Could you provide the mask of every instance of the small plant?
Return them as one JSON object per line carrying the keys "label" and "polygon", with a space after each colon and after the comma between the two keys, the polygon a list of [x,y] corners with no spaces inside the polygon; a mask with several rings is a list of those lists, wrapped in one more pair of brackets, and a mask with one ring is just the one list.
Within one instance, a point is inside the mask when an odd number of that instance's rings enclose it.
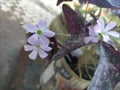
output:
{"label": "small plant", "polygon": [[[75,8],[77,9],[75,10],[71,9],[69,5],[65,4],[62,5],[62,8],[66,22],[67,22],[68,30],[70,33],[70,35],[67,35],[56,33],[50,30],[47,26],[47,25],[46,21],[42,20],[35,26],[31,24],[27,24],[26,27],[26,32],[31,34],[32,35],[28,38],[27,43],[29,43],[24,46],[25,51],[32,51],[29,55],[29,59],[35,60],[38,54],[41,58],[45,58],[48,56],[47,52],[51,51],[52,47],[49,46],[51,41],[54,42],[53,50],[57,50],[52,57],[52,60],[57,60],[61,58],[79,48],[82,50],[83,54],[79,56],[79,60],[75,68],[78,68],[79,72],[79,75],[81,75],[81,71],[80,68],[84,65],[86,69],[90,61],[88,60],[92,60],[92,63],[96,68],[95,72],[93,77],[89,77],[92,78],[91,82],[87,90],[112,90],[115,86],[120,80],[120,59],[119,61],[120,55],[119,47],[120,45],[120,35],[118,32],[120,31],[119,24],[120,26],[119,14],[115,13],[113,13],[117,15],[113,15],[112,11],[117,9],[118,11],[120,8],[120,0],[79,0],[80,4],[80,6]],[[56,41],[58,41],[55,36],[59,34],[60,35],[71,37],[62,45],[61,49],[58,50]],[[58,0],[57,5],[64,1],[73,1],[71,0]],[[87,5],[85,10],[84,10],[79,9],[85,4]],[[89,3],[94,4],[96,4],[91,7],[93,9],[89,9]],[[100,56],[96,58],[92,57],[90,57],[94,55],[96,56]],[[103,7],[107,9],[103,9],[100,7]],[[89,72],[86,73],[89,75]],[[98,10],[98,14],[96,14],[97,12]],[[95,54],[92,53],[94,52]]]}
{"label": "small plant", "polygon": [[25,51],[31,51],[32,49],[32,51],[29,56],[29,58],[35,60],[37,56],[38,53],[40,57],[43,58],[47,57],[49,55],[44,51],[49,51],[53,48],[49,47],[49,43],[50,43],[49,37],[51,37],[55,36],[55,33],[51,31],[47,28],[47,24],[46,21],[42,21],[42,19],[37,26],[35,26],[31,24],[30,23],[26,25],[26,29],[27,33],[31,33],[34,34],[29,37],[27,42],[30,43],[24,46]]}

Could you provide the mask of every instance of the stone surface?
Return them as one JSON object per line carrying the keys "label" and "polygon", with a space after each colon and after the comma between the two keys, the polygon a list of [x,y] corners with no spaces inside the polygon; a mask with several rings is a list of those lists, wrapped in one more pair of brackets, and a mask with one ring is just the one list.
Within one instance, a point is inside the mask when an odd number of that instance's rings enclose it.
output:
{"label": "stone surface", "polygon": [[[23,55],[24,54],[19,54],[21,49],[25,43],[26,42],[25,29],[25,25],[21,26],[20,23],[26,23],[31,22],[35,24],[41,19],[46,19],[49,25],[54,17],[55,18],[61,11],[59,6],[58,8],[56,5],[57,0],[0,0],[0,90],[9,90],[9,84],[12,79],[15,69],[18,64],[18,60],[19,61],[21,60],[18,57],[19,55]],[[24,66],[22,73],[25,71],[25,77],[29,76],[29,77],[24,79],[24,82],[26,86],[26,89],[24,90],[35,90],[34,87],[33,82],[38,79],[39,82],[39,76],[38,72],[41,67],[40,64],[38,66],[38,62],[35,62],[29,61],[24,63],[26,63],[26,69]],[[21,59],[26,59],[29,60],[28,58],[23,58]],[[11,90],[15,90],[15,89],[11,89]],[[34,73],[31,72],[34,71]],[[36,76],[35,77],[35,78],[32,77]],[[16,89],[17,90],[19,90],[20,89]],[[21,88],[20,90],[23,90]],[[24,52],[23,50],[22,53]],[[38,87],[40,86],[35,86]],[[26,55],[25,57],[27,57]],[[25,60],[22,60],[23,61]],[[39,69],[36,69],[37,68]]]}
{"label": "stone surface", "polygon": [[60,6],[56,6],[56,4],[57,0],[51,0],[53,1],[45,0],[7,0],[7,3],[5,0],[5,2],[1,4],[1,7],[2,11],[7,12],[11,12],[11,16],[8,17],[12,20],[22,19],[21,20],[21,22],[25,23],[29,22],[36,23],[41,19],[43,19],[47,20],[48,23],[50,23],[53,18],[58,14],[61,12]]}
{"label": "stone surface", "polygon": [[9,14],[8,14],[4,12],[0,11],[1,15],[0,13],[0,90],[8,90],[7,88],[9,87],[7,86],[11,79],[11,77],[14,71],[15,66],[17,61],[17,57],[19,53],[19,51],[25,41],[25,34],[23,33],[24,31],[22,27],[21,27],[17,21],[13,21],[9,19]]}

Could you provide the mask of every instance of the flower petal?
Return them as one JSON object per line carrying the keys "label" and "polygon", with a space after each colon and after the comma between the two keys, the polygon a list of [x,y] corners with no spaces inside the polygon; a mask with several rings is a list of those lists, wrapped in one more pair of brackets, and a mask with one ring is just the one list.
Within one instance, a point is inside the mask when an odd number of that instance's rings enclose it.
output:
{"label": "flower petal", "polygon": [[34,34],[28,38],[28,43],[33,44],[31,45],[36,45],[38,43],[36,42],[38,39],[38,35],[36,34]]}
{"label": "flower petal", "polygon": [[33,50],[29,55],[29,57],[30,59],[35,60],[37,57],[37,52],[38,54],[37,50]]}
{"label": "flower petal", "polygon": [[104,42],[108,42],[110,39],[111,38],[107,35],[101,35],[103,36],[103,40]]}
{"label": "flower petal", "polygon": [[29,23],[29,24],[26,25],[26,31],[28,32],[35,33],[37,31],[37,27]]}
{"label": "flower petal", "polygon": [[47,37],[51,37],[55,36],[55,33],[54,32],[49,30],[45,30],[44,32],[43,30],[43,34]]}
{"label": "flower petal", "polygon": [[116,37],[119,37],[120,36],[118,32],[114,31],[110,31],[106,34]]}
{"label": "flower petal", "polygon": [[84,38],[84,42],[87,44],[88,43],[92,40],[90,36]]}
{"label": "flower petal", "polygon": [[40,49],[39,52],[39,56],[42,58],[44,58],[48,56],[48,54],[44,51]]}
{"label": "flower petal", "polygon": [[93,27],[88,27],[89,31],[89,35],[92,36],[94,36],[94,32],[92,28]]}
{"label": "flower petal", "polygon": [[26,51],[30,51],[34,49],[35,47],[27,44],[25,45],[24,46],[24,50]]}
{"label": "flower petal", "polygon": [[92,42],[97,43],[98,42],[98,38],[94,37],[92,37]]}
{"label": "flower petal", "polygon": [[114,22],[110,22],[110,23],[106,25],[105,29],[105,33],[106,32],[112,29],[116,26],[116,23]]}
{"label": "flower petal", "polygon": [[100,26],[101,25],[96,24],[98,25],[95,25],[93,29],[94,29],[95,34],[97,35],[102,32]]}
{"label": "flower petal", "polygon": [[105,26],[105,24],[103,20],[103,18],[102,20],[101,18],[97,20],[97,22],[101,31],[103,31]]}
{"label": "flower petal", "polygon": [[91,41],[95,43],[99,42],[98,41],[98,38],[96,37],[86,37],[84,40],[86,44],[90,42]]}
{"label": "flower petal", "polygon": [[39,20],[38,27],[40,30],[43,30],[47,28],[47,22],[45,20],[41,20],[40,22]]}
{"label": "flower petal", "polygon": [[46,37],[44,35],[40,35],[39,38],[42,43],[42,45],[44,45],[48,46],[50,42],[50,40]]}
{"label": "flower petal", "polygon": [[50,51],[52,48],[45,45],[41,45],[41,48],[45,51]]}

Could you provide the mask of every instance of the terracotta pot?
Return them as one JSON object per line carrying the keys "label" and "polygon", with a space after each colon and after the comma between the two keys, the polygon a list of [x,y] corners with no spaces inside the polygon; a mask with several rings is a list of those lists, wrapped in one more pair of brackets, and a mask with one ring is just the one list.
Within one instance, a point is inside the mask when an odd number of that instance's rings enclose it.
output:
{"label": "terracotta pot", "polygon": [[[79,77],[74,71],[70,68],[65,59],[62,60],[62,65],[63,67],[66,71],[69,76],[70,74],[70,78],[68,79],[70,84],[74,86],[79,89],[83,90],[86,89],[89,84],[90,81],[84,79]],[[68,77],[63,76],[66,78]]]}

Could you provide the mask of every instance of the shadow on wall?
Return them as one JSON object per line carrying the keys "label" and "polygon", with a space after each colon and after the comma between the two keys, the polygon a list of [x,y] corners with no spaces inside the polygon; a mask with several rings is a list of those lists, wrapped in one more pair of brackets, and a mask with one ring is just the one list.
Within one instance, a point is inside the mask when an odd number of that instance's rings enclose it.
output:
{"label": "shadow on wall", "polygon": [[[15,71],[15,66],[18,60],[18,56],[19,54],[21,49],[25,43],[26,39],[24,27],[23,29],[21,25],[20,26],[21,21],[24,23],[30,22],[34,22],[37,23],[42,17],[42,19],[46,19],[49,24],[53,18],[60,12],[57,7],[57,10],[56,7],[56,0],[51,0],[53,1],[47,0],[32,0],[34,1],[26,0],[6,0],[1,4],[0,2],[0,90],[9,90],[9,84],[12,79],[13,72]],[[50,3],[54,3],[54,5],[52,4],[48,4]],[[39,1],[39,3],[35,3],[38,1]],[[29,69],[29,68],[27,69],[31,72]],[[36,65],[35,63],[34,66],[36,66]],[[40,5],[43,4],[43,6]],[[36,67],[35,67],[35,71],[36,69]],[[43,8],[46,7],[48,8]],[[30,90],[29,88],[28,90]]]}
{"label": "shadow on wall", "polygon": [[8,89],[9,85],[9,84],[12,78],[13,73],[15,69],[15,66],[17,61],[17,57],[22,46],[24,45],[25,41],[25,31],[21,26],[19,23],[20,23],[20,20],[16,20],[18,19],[14,20],[10,19],[11,13],[13,12],[5,12],[1,10],[0,11],[0,90],[10,90]]}

